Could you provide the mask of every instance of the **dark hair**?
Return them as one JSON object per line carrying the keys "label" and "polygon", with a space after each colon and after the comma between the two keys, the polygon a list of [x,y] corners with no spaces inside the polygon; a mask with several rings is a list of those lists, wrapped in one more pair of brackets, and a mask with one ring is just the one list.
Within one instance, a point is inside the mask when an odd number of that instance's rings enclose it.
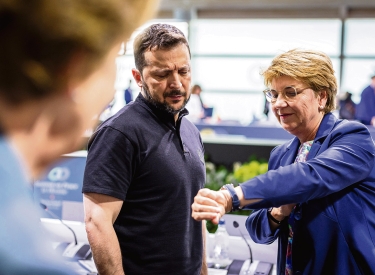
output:
{"label": "dark hair", "polygon": [[190,56],[190,49],[187,40],[182,31],[174,26],[167,24],[153,24],[142,32],[135,38],[134,45],[134,49],[135,65],[138,70],[142,73],[143,68],[147,65],[144,57],[144,53],[148,50],[156,49],[170,49],[180,44],[184,44],[188,49]]}

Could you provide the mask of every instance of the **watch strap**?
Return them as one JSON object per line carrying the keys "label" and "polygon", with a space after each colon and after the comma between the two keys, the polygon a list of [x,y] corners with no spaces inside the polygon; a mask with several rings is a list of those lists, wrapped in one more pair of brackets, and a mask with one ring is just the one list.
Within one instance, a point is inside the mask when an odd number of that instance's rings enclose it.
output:
{"label": "watch strap", "polygon": [[240,202],[237,194],[234,188],[233,184],[227,184],[223,186],[223,190],[224,189],[228,190],[232,198],[232,205],[231,212],[236,211],[240,209]]}

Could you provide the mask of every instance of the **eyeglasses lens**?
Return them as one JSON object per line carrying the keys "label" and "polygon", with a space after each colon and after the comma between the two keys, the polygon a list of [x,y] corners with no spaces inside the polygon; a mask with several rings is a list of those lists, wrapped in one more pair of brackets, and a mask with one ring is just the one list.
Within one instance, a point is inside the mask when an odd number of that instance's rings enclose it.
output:
{"label": "eyeglasses lens", "polygon": [[[285,88],[282,93],[282,97],[286,100],[290,100],[294,99],[297,95],[297,92],[295,88],[290,86]],[[273,103],[276,102],[277,98],[279,97],[279,93],[277,91],[270,89],[268,89],[264,92],[268,101]]]}

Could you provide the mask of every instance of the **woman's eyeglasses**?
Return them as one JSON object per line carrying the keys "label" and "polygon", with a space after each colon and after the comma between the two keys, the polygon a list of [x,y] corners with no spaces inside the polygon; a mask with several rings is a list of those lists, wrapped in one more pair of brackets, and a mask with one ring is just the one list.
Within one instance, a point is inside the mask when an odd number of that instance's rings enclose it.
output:
{"label": "woman's eyeglasses", "polygon": [[[308,87],[298,90],[294,87],[293,86],[289,86],[285,88],[284,89],[281,93],[283,98],[287,101],[293,101],[297,96],[297,95],[301,93],[305,90],[311,88],[309,87]],[[275,90],[269,88],[263,91],[266,97],[266,100],[271,103],[275,103],[277,100],[280,94],[280,93]]]}

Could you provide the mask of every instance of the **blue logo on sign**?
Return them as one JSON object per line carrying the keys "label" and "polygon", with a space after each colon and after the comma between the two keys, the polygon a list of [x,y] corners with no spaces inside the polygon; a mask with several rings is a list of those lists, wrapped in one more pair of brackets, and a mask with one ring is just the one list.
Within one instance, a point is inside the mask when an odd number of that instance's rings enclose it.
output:
{"label": "blue logo on sign", "polygon": [[70,171],[68,168],[64,167],[54,167],[48,174],[48,179],[51,181],[64,181],[68,179],[70,175]]}

